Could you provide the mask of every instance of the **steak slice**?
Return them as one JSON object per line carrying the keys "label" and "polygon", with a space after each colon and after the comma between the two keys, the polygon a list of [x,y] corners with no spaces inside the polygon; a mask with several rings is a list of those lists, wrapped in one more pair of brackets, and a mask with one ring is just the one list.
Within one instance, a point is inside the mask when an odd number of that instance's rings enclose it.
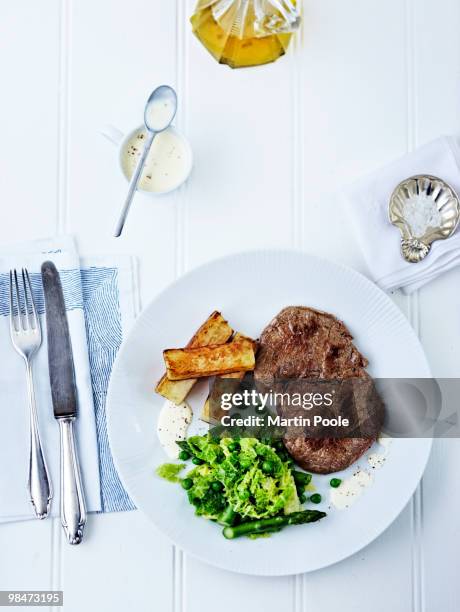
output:
{"label": "steak slice", "polygon": [[[346,326],[333,315],[310,308],[290,306],[284,309],[274,318],[261,334],[254,375],[256,383],[266,387],[272,380],[276,387],[276,380],[297,379],[341,380],[353,378],[371,379],[365,369],[369,362],[353,344],[353,338]],[[285,436],[284,443],[289,453],[302,468],[312,472],[325,474],[343,470],[357,460],[375,442],[376,436],[363,438],[326,438],[308,437],[304,432],[300,436]]]}
{"label": "steak slice", "polygon": [[292,306],[283,309],[269,324],[261,334],[254,378],[261,380],[299,378],[340,379],[364,376],[368,362],[354,346],[352,336],[346,326],[333,315],[306,307],[296,307]]}
{"label": "steak slice", "polygon": [[360,458],[371,446],[374,442],[376,438],[333,438],[317,439],[302,437],[288,437],[283,440],[286,448],[298,465],[307,471],[319,474],[328,474],[344,470]]}

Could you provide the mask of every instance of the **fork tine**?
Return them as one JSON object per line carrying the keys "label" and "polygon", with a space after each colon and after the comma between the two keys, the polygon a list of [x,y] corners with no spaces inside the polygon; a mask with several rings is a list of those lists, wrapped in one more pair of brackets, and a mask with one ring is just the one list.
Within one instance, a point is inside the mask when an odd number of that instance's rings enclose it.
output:
{"label": "fork tine", "polygon": [[32,328],[39,328],[39,323],[33,295],[32,287],[30,277],[27,269],[23,269],[23,275],[24,273],[27,281],[27,285],[30,293],[31,311],[32,309],[30,321],[33,323]]}
{"label": "fork tine", "polygon": [[32,323],[29,305],[29,300],[28,293],[25,276],[24,269],[22,269],[21,273],[22,279],[24,298],[24,307],[25,309],[24,324],[26,330],[33,328]]}
{"label": "fork tine", "polygon": [[31,291],[29,292],[30,287],[28,287],[24,270],[23,267],[21,271],[22,280],[22,284],[24,291],[24,296],[26,313],[25,320],[26,325],[26,329],[34,329],[33,322],[32,306],[33,300],[33,296]]}
{"label": "fork tine", "polygon": [[16,268],[14,271],[14,281],[16,293],[17,306],[18,318],[18,322],[19,330],[25,331],[22,315],[21,302],[19,288],[17,273]]}
{"label": "fork tine", "polygon": [[14,309],[13,290],[13,272],[14,271],[10,270],[9,279],[9,293],[10,315],[10,329],[11,333],[16,332],[15,319]]}

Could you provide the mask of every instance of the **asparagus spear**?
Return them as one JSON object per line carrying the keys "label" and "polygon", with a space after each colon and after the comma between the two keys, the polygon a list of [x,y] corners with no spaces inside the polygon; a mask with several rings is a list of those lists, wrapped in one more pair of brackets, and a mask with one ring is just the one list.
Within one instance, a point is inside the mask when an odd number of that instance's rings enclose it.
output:
{"label": "asparagus spear", "polygon": [[252,521],[244,522],[235,526],[228,526],[223,529],[223,534],[226,539],[233,539],[245,535],[265,533],[275,530],[279,530],[290,525],[298,525],[311,522],[315,522],[326,516],[326,513],[314,510],[304,510],[306,511],[295,512],[284,516],[280,516]]}
{"label": "asparagus spear", "polygon": [[234,525],[238,517],[238,514],[234,512],[233,508],[229,505],[228,505],[218,518],[218,522],[222,525],[225,526],[230,526]]}

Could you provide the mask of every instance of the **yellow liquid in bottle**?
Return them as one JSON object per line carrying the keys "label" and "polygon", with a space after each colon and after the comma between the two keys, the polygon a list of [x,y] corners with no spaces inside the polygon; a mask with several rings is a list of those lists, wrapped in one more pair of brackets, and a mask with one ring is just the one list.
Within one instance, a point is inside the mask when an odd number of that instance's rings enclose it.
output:
{"label": "yellow liquid in bottle", "polygon": [[260,65],[275,61],[286,52],[292,33],[273,34],[261,37],[256,37],[252,35],[240,37],[226,33],[215,19],[211,6],[197,12],[192,16],[191,21],[195,35],[214,57],[219,62],[234,68],[246,67]]}

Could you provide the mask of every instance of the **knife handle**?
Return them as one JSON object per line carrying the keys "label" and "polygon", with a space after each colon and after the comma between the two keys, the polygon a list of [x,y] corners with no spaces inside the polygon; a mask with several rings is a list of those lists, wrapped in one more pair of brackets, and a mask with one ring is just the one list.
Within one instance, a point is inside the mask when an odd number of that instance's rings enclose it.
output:
{"label": "knife handle", "polygon": [[60,445],[61,459],[60,464],[61,468],[60,505],[61,522],[68,540],[69,544],[78,544],[82,541],[83,535],[83,530],[86,523],[86,510],[79,466],[78,458],[76,450],[73,426],[74,417],[58,418],[60,429]]}

